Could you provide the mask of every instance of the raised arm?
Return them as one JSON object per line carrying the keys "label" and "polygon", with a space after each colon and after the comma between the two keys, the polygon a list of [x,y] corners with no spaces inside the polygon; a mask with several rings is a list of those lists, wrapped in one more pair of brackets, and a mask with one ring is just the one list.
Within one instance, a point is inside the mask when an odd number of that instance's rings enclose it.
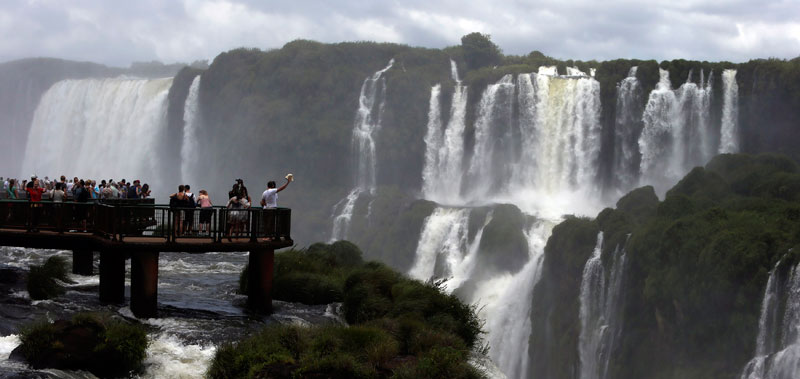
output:
{"label": "raised arm", "polygon": [[277,189],[277,192],[281,192],[283,190],[288,186],[291,181],[292,180],[287,179],[287,182],[283,185]]}

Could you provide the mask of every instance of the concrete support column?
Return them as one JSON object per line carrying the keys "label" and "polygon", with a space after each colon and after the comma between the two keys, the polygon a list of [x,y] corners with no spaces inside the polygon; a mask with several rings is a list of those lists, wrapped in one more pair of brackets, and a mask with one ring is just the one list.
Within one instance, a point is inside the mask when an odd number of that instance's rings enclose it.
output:
{"label": "concrete support column", "polygon": [[93,252],[90,250],[73,250],[73,261],[72,270],[73,274],[89,276],[93,275]]}
{"label": "concrete support column", "polygon": [[134,315],[139,318],[152,318],[157,316],[157,294],[158,272],[158,264],[159,252],[136,252],[131,255],[131,291],[130,308]]}
{"label": "concrete support column", "polygon": [[125,257],[122,253],[113,251],[100,251],[100,265],[99,269],[100,283],[99,293],[100,301],[104,303],[124,303],[125,299]]}
{"label": "concrete support column", "polygon": [[272,289],[274,258],[274,250],[266,248],[265,249],[251,250],[249,253],[248,301],[248,307],[262,313],[268,314],[272,313]]}

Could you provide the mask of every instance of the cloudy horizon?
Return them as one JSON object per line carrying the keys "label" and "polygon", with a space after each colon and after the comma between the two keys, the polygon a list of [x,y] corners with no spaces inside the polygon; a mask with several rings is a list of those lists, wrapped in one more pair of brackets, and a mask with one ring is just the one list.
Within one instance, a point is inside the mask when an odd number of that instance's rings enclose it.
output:
{"label": "cloudy horizon", "polygon": [[11,0],[0,7],[0,33],[13,37],[0,40],[0,62],[30,57],[51,57],[121,66],[156,60],[167,63],[212,59],[220,53],[239,47],[278,48],[295,39],[308,39],[322,42],[363,41],[390,42],[432,48],[440,48],[459,44],[462,35],[475,31],[490,35],[505,54],[523,55],[535,50],[559,59],[602,60],[625,58],[665,60],[680,59],[741,62],[759,58],[791,59],[800,55],[800,2],[774,0],[756,2],[739,0],[709,1],[690,0],[677,3],[665,0],[655,0],[642,7],[641,3],[625,0],[600,3],[593,1],[500,1],[477,0],[466,2],[447,0],[432,2],[418,0],[363,3],[351,0],[329,2],[317,0],[291,4],[245,0],[202,0],[117,2],[36,0]]}

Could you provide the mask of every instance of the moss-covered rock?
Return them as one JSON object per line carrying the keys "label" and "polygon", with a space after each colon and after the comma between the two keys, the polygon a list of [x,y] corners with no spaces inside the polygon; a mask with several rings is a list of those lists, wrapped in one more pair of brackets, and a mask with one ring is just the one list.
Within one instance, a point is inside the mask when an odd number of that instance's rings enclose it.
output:
{"label": "moss-covered rock", "polygon": [[578,364],[577,349],[580,326],[578,314],[579,308],[579,296],[582,273],[586,260],[590,257],[597,240],[599,228],[595,221],[585,218],[570,217],[553,228],[553,232],[546,245],[541,279],[535,287],[533,297],[532,325],[530,357],[531,371],[548,378],[572,378]]}
{"label": "moss-covered rock", "polygon": [[502,204],[494,207],[492,220],[484,228],[479,247],[478,265],[485,268],[483,271],[493,267],[496,271],[516,273],[524,266],[529,257],[528,244],[524,233],[527,222],[526,217],[516,206],[508,204]]}
{"label": "moss-covered rock", "polygon": [[87,370],[100,377],[113,377],[126,376],[140,371],[148,342],[144,328],[140,325],[130,323],[119,318],[103,314],[84,314],[73,315],[72,320],[59,320],[53,323],[40,322],[29,325],[20,331],[21,345],[17,348],[26,361],[35,369],[49,368],[79,370]]}

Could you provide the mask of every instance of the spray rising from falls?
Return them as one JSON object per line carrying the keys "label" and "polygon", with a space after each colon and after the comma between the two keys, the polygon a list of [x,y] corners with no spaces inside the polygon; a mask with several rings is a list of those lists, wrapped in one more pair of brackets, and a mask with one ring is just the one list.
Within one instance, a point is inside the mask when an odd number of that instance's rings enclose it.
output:
{"label": "spray rising from falls", "polygon": [[43,96],[35,112],[23,162],[23,175],[72,175],[99,180],[111,176],[118,178],[124,176],[146,179],[161,171],[163,163],[154,148],[165,138],[167,102],[167,96],[173,78],[157,79],[104,79],[65,80],[54,84]]}
{"label": "spray rising from falls", "polygon": [[442,130],[440,97],[441,85],[432,87],[427,131],[425,139],[426,147],[426,154],[423,172],[423,196],[428,199],[447,204],[454,200],[452,194],[459,194],[461,189],[464,148],[464,134],[468,87],[461,84],[456,63],[451,59],[451,77],[456,83],[453,93],[448,122],[443,132]]}
{"label": "spray rising from falls", "polygon": [[599,232],[597,239],[597,244],[583,271],[580,295],[580,312],[581,330],[579,338],[580,379],[603,379],[607,377],[609,360],[617,337],[620,331],[619,300],[624,270],[625,256],[624,250],[616,249],[614,253],[612,266],[610,270],[606,270],[601,259],[603,242],[603,233]]}
{"label": "spray rising from falls", "polygon": [[733,69],[727,69],[722,72],[723,88],[723,101],[719,153],[735,153],[739,151],[738,134],[738,85],[736,82],[736,75],[737,71]]}
{"label": "spray rising from falls", "polygon": [[771,273],[765,291],[759,323],[759,331],[757,340],[755,357],[746,365],[741,376],[742,379],[786,379],[795,378],[800,366],[800,273],[797,266],[792,267],[788,272],[788,278],[781,278],[780,262]]}
{"label": "spray rising from falls", "polygon": [[352,191],[333,208],[335,212],[331,240],[340,240],[346,238],[355,203],[363,192],[367,192],[372,196],[376,188],[376,155],[374,134],[379,130],[385,102],[386,84],[383,74],[391,68],[395,59],[391,59],[386,67],[376,72],[365,80],[362,85],[359,97],[359,105],[356,115],[352,137],[353,157],[355,165],[355,185]]}
{"label": "spray rising from falls", "polygon": [[706,81],[701,70],[699,85],[690,81],[691,73],[684,84],[677,90],[672,90],[668,71],[660,69],[660,82],[651,93],[643,115],[644,128],[638,142],[641,155],[640,171],[642,184],[653,184],[660,192],[673,184],[695,166],[705,164],[711,157],[714,150],[709,121],[711,90],[711,74]]}
{"label": "spray rising from falls", "polygon": [[183,140],[181,151],[181,178],[184,182],[197,183],[193,169],[199,155],[198,148],[198,138],[197,131],[199,127],[198,114],[199,99],[200,74],[193,79],[184,106],[184,117]]}

